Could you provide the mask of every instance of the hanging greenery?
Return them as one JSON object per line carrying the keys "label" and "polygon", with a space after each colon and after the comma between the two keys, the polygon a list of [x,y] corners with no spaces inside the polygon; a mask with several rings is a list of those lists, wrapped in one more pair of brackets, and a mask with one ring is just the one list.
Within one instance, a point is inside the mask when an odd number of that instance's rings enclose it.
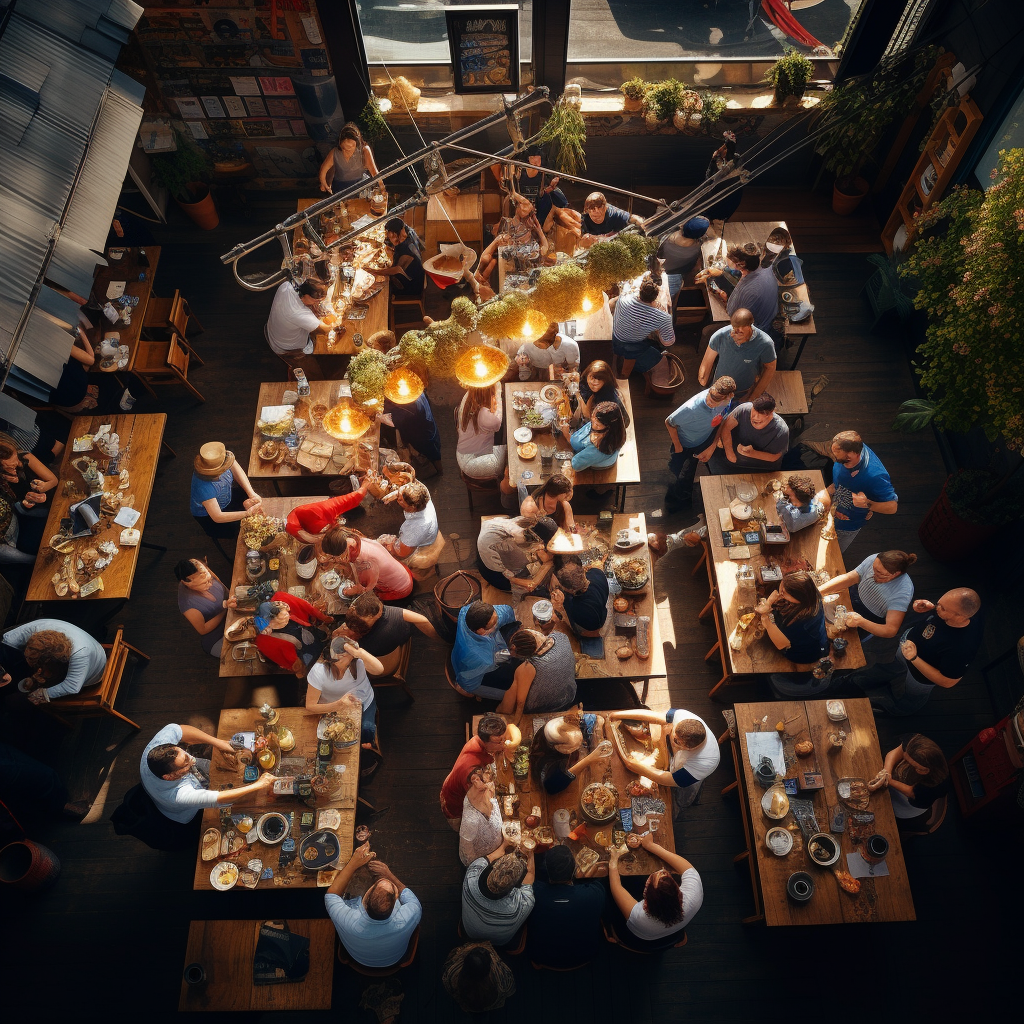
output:
{"label": "hanging greenery", "polygon": [[367,404],[375,400],[379,403],[383,400],[385,382],[388,372],[385,357],[382,353],[374,349],[368,349],[351,358],[348,373],[353,399],[361,404]]}
{"label": "hanging greenery", "polygon": [[404,359],[412,363],[428,364],[433,354],[435,344],[433,338],[429,336],[419,329],[405,332],[399,342],[399,349]]}
{"label": "hanging greenery", "polygon": [[371,143],[375,142],[386,135],[388,131],[387,125],[379,106],[378,98],[372,94],[368,99],[357,120],[360,129],[365,140]]}
{"label": "hanging greenery", "polygon": [[475,329],[479,319],[479,311],[473,302],[466,296],[460,296],[453,300],[451,307],[451,319],[468,332]]}
{"label": "hanging greenery", "polygon": [[529,141],[533,144],[549,146],[551,162],[556,169],[566,174],[577,175],[586,168],[585,149],[587,131],[585,121],[579,109],[575,105],[565,102],[564,98],[557,102],[538,133]]}
{"label": "hanging greenery", "polygon": [[573,318],[579,311],[587,289],[587,274],[583,267],[573,261],[541,270],[533,295],[533,306],[550,321],[557,322]]}
{"label": "hanging greenery", "polygon": [[492,338],[512,337],[520,335],[531,303],[525,292],[510,290],[494,301],[481,308],[478,327],[481,332]]}

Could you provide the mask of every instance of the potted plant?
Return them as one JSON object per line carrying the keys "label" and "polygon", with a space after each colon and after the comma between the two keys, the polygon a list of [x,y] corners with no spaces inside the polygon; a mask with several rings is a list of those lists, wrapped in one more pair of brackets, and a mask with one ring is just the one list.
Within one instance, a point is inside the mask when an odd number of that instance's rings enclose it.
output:
{"label": "potted plant", "polygon": [[699,94],[702,102],[701,113],[702,123],[706,128],[716,123],[721,117],[728,105],[728,100],[720,94],[702,90]]}
{"label": "potted plant", "polygon": [[807,83],[814,71],[814,65],[805,55],[792,48],[786,48],[783,55],[767,71],[764,80],[773,86],[775,103],[781,105],[789,98],[799,101],[803,96]]}
{"label": "potted plant", "polygon": [[685,90],[682,83],[673,78],[652,84],[648,89],[645,96],[645,117],[648,128],[653,130],[662,126],[672,118],[679,107]]}
{"label": "potted plant", "polygon": [[640,77],[633,77],[620,85],[619,90],[623,96],[623,110],[629,112],[640,112],[643,108],[644,100],[648,86]]}
{"label": "potted plant", "polygon": [[861,176],[861,172],[890,124],[896,119],[908,116],[935,60],[939,48],[929,46],[914,54],[902,54],[883,59],[870,74],[846,81],[826,95],[819,107],[824,129],[814,149],[824,158],[824,166],[836,175],[833,203],[834,212],[841,215],[851,215],[868,191],[868,182]]}
{"label": "potted plant", "polygon": [[586,123],[580,110],[573,102],[566,102],[564,98],[554,104],[550,115],[530,142],[540,145],[547,145],[555,168],[567,174],[576,175],[586,167],[585,153]]}
{"label": "potted plant", "polygon": [[[372,94],[368,99],[357,120],[364,139],[368,142],[373,143],[387,135],[388,128],[382,112],[382,101]],[[385,100],[388,110],[391,105],[389,100]]]}
{"label": "potted plant", "polygon": [[703,100],[699,92],[692,90],[684,90],[681,96],[679,106],[673,115],[673,124],[678,130],[683,131],[696,128],[701,123],[703,104]]}
{"label": "potted plant", "polygon": [[176,131],[177,151],[152,156],[153,177],[157,184],[167,189],[183,211],[202,229],[210,230],[218,226],[219,218],[209,187],[202,179],[209,174],[209,163],[205,155]]}

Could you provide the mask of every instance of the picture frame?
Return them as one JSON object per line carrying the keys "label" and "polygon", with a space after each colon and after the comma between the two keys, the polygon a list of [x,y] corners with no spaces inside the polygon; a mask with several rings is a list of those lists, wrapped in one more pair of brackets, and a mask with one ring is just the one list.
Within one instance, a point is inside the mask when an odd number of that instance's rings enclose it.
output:
{"label": "picture frame", "polygon": [[503,93],[518,93],[520,88],[519,25],[519,8],[517,4],[447,6],[445,14],[454,81],[454,89],[457,94]]}

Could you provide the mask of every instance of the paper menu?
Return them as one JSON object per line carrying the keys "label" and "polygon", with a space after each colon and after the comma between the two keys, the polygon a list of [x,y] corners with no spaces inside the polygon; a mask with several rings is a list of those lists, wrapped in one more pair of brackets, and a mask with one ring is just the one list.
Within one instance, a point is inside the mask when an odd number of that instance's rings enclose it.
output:
{"label": "paper menu", "polygon": [[140,512],[133,508],[128,506],[122,506],[114,519],[115,523],[120,526],[130,528],[134,526],[141,516]]}
{"label": "paper menu", "polygon": [[111,300],[119,298],[124,294],[127,283],[126,281],[110,281],[107,286],[106,293],[106,298]]}
{"label": "paper menu", "polygon": [[760,763],[762,757],[767,756],[771,761],[777,774],[784,776],[787,772],[782,739],[773,727],[771,731],[753,732],[746,732],[747,753],[748,759],[752,769],[756,771]]}

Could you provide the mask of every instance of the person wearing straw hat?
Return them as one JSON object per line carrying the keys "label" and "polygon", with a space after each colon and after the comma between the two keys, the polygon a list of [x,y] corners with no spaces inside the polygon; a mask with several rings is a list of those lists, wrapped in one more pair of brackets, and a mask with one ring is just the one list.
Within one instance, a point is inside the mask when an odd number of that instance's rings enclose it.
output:
{"label": "person wearing straw hat", "polygon": [[261,510],[261,499],[254,490],[246,474],[222,442],[207,442],[195,457],[190,496],[190,510],[192,515],[207,534],[214,538],[235,536],[241,519]]}

